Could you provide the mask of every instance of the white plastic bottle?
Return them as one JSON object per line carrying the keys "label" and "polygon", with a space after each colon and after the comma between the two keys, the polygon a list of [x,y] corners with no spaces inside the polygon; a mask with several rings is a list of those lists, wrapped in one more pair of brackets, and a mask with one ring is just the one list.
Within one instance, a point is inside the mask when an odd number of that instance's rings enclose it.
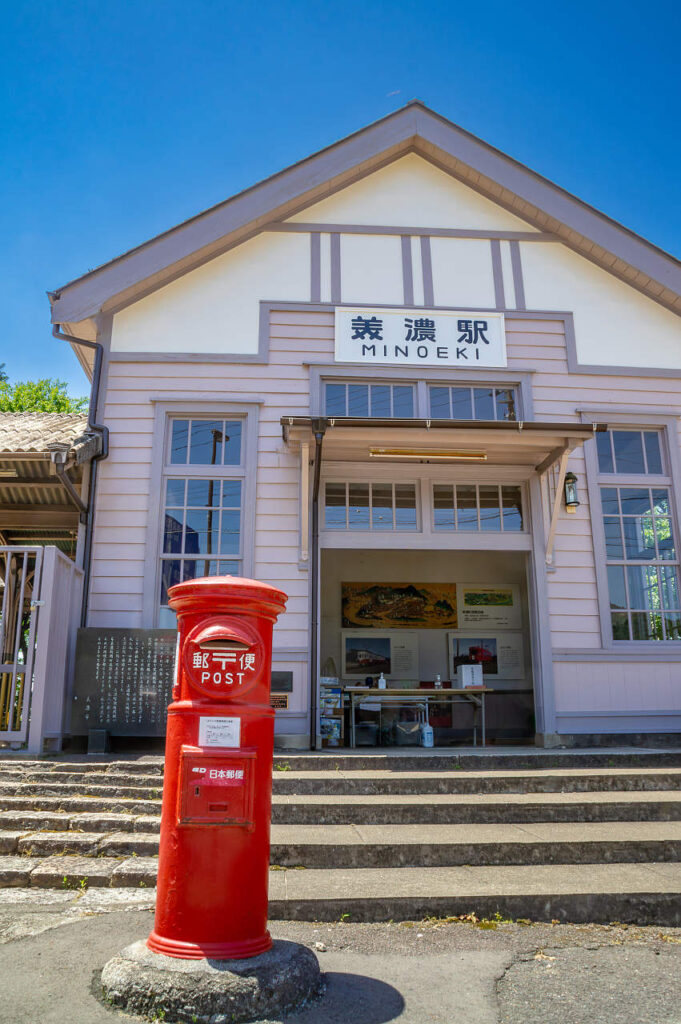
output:
{"label": "white plastic bottle", "polygon": [[378,688],[381,689],[386,689],[387,685],[383,672],[381,672],[381,673],[378,680]]}
{"label": "white plastic bottle", "polygon": [[442,685],[441,676],[438,672],[435,677],[434,684],[434,688],[437,689],[442,689]]}
{"label": "white plastic bottle", "polygon": [[428,723],[423,722],[420,726],[420,736],[421,746],[431,748],[434,746],[434,734],[432,726]]}

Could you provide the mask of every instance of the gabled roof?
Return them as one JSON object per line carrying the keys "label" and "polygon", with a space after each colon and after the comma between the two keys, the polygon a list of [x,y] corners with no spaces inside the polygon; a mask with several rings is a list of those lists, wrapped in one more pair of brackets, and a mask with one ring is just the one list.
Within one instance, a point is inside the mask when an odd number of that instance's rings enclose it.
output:
{"label": "gabled roof", "polygon": [[137,247],[51,293],[53,323],[74,323],[124,306],[226,250],[411,151],[415,152],[537,228],[551,233],[574,250],[672,310],[681,313],[681,263],[648,241],[415,100],[401,109]]}

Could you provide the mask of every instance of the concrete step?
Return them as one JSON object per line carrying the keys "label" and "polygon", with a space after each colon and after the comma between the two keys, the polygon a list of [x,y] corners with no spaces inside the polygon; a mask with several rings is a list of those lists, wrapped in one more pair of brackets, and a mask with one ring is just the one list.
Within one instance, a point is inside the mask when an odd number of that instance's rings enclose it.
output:
{"label": "concrete step", "polygon": [[106,834],[92,832],[60,831],[13,831],[5,830],[0,832],[0,853],[7,855],[18,854],[34,857],[64,856],[74,854],[83,857],[158,856],[159,834],[125,832]]}
{"label": "concrete step", "polygon": [[[459,865],[588,864],[611,862],[675,861],[681,857],[681,823],[618,822],[614,823],[503,825],[403,825],[399,827],[372,825],[274,825],[272,829],[271,864],[281,867],[328,868],[398,867],[455,866]],[[56,831],[12,830],[0,830],[0,854],[44,858],[76,855],[82,858],[157,856],[159,833],[129,832]]]}
{"label": "concrete step", "polygon": [[52,889],[82,889],[97,887],[153,888],[156,884],[158,862],[156,857],[91,857],[74,855],[38,857],[22,855],[0,856],[0,888],[31,886]]}
{"label": "concrete step", "polygon": [[393,772],[386,770],[275,772],[273,776],[273,794],[325,795],[361,795],[517,793],[539,792],[544,793],[667,790],[681,790],[681,768],[609,769],[563,769],[499,771]]}
{"label": "concrete step", "polygon": [[[681,790],[681,770],[647,769],[634,772],[629,770],[572,770],[531,772],[400,772],[316,772],[275,774],[273,781],[274,799],[299,796],[317,800],[323,821],[342,823],[350,819],[346,810],[331,810],[330,798],[353,798],[421,797],[422,809],[414,808],[395,820],[432,821],[426,809],[432,796],[467,795],[474,803],[480,795],[497,795],[501,804],[508,795],[619,793],[626,804],[631,794],[661,793],[678,794]],[[25,783],[0,784],[0,809],[95,811],[126,813],[152,814],[160,812],[162,788],[119,785],[90,785],[82,780],[78,782]],[[472,820],[471,811],[440,808],[434,820]],[[392,813],[387,803],[361,815],[361,820],[387,821],[386,814]],[[659,809],[640,810],[634,817],[651,820],[667,815]],[[292,810],[291,821],[312,822],[312,810]],[[571,810],[556,810],[548,820],[574,820]],[[508,808],[505,820],[526,820],[524,811]],[[601,818],[617,819],[620,810],[602,812]],[[588,820],[588,812],[579,812],[577,820]],[[274,820],[286,820],[278,808]],[[677,812],[671,807],[668,814],[675,817]]]}
{"label": "concrete step", "polygon": [[427,918],[446,918],[472,914],[492,921],[496,918],[545,921],[610,923],[614,921],[644,925],[681,926],[681,865],[677,863],[616,863],[590,865],[588,871],[578,865],[544,865],[497,867],[362,868],[351,870],[270,871],[269,916],[273,920],[372,922],[376,921],[417,921]]}
{"label": "concrete step", "polygon": [[419,748],[392,748],[381,751],[369,752],[365,750],[327,750],[321,753],[307,752],[287,754],[279,751],[274,757],[274,770],[315,771],[339,769],[345,771],[372,770],[413,771],[459,769],[474,770],[490,770],[539,769],[571,767],[578,768],[681,767],[681,744],[675,748],[663,750],[658,749],[632,748],[610,750],[602,748],[579,750],[546,751],[538,748],[512,748],[477,747],[465,751],[460,748],[423,749]]}
{"label": "concrete step", "polygon": [[[681,794],[669,791],[640,791],[625,794],[613,792],[543,794],[539,793],[497,795],[493,794],[451,794],[376,796],[273,796],[272,821],[276,825],[413,824],[466,824],[637,821],[681,821]],[[0,802],[11,805],[0,810],[0,832],[27,830],[102,832],[158,832],[160,827],[160,804],[152,806],[155,814],[144,813],[145,804],[131,800],[120,810],[120,803],[89,799],[62,801],[52,798],[7,798]]]}
{"label": "concrete step", "polygon": [[20,810],[0,810],[0,838],[4,830],[16,831],[81,832],[127,832],[131,833],[142,832],[159,834],[160,828],[160,815],[149,815],[97,812],[71,813],[24,809]]}
{"label": "concrete step", "polygon": [[[563,769],[471,771],[402,771],[378,770],[279,772],[273,773],[273,794],[278,795],[365,795],[446,794],[600,792],[681,791],[681,768],[648,768],[635,770],[626,768],[588,769]],[[9,808],[8,798],[34,798],[118,800],[160,802],[162,794],[162,780],[156,777],[124,776],[109,779],[92,773],[81,777],[72,773],[50,774],[43,779],[27,778],[4,780],[0,775],[0,807]]]}
{"label": "concrete step", "polygon": [[37,758],[10,756],[0,762],[0,777],[8,772],[40,771],[46,773],[103,773],[112,776],[122,773],[129,775],[141,774],[163,777],[164,761],[162,756],[147,755],[134,759],[119,758],[114,755],[103,755],[99,756],[85,755],[76,756],[60,755],[58,760],[51,757]]}
{"label": "concrete step", "polygon": [[681,793],[674,791],[637,791],[624,793],[615,791],[575,793],[474,794],[387,795],[373,796],[339,795],[311,796],[274,794],[272,806],[272,824],[458,824],[557,822],[653,821],[681,821]]}
{"label": "concrete step", "polygon": [[131,799],[160,799],[162,794],[162,784],[155,786],[143,786],[120,784],[91,784],[83,779],[71,782],[20,782],[4,784],[0,779],[0,798],[7,796],[36,795],[47,796],[70,796],[117,797]]}
{"label": "concrete step", "polygon": [[620,822],[616,823],[560,823],[521,825],[403,825],[399,827],[374,825],[272,826],[271,863],[282,867],[333,868],[454,866],[458,865],[585,864],[612,862],[673,861],[681,859],[681,822]]}
{"label": "concrete step", "polygon": [[101,798],[85,796],[74,797],[46,796],[28,794],[21,796],[0,796],[0,811],[18,810],[33,811],[43,810],[49,813],[63,812],[67,814],[82,812],[88,813],[160,815],[161,809],[161,800],[149,800],[125,798]]}
{"label": "concrete step", "polygon": [[[361,868],[352,870],[271,870],[269,877],[269,918],[275,920],[370,922],[375,921],[417,921],[426,918],[451,918],[474,915],[493,929],[497,919],[609,923],[615,921],[643,925],[681,927],[681,865],[673,863],[614,863],[590,866],[587,873],[580,865],[543,865],[496,867]],[[0,857],[0,886],[18,888],[17,897],[27,898],[31,887],[79,891],[107,887],[119,892],[144,889],[153,898],[157,865],[156,858],[85,858],[74,856],[35,859],[18,856]]]}
{"label": "concrete step", "polygon": [[[566,794],[508,794],[502,797],[492,794],[465,795],[461,794],[382,796],[273,796],[272,821],[276,825],[411,824],[466,824],[635,821],[681,821],[681,793],[640,791],[623,795],[617,792]],[[68,801],[76,807],[65,808],[59,800],[38,797],[33,799],[48,806],[36,809],[31,799],[6,798],[6,802],[16,801],[13,806],[0,810],[0,831],[33,830],[91,832],[141,832],[158,833],[160,826],[160,803],[155,814],[140,813],[139,802],[131,801],[122,812],[110,810],[105,801]],[[80,808],[84,805],[93,809],[83,812]]]}
{"label": "concrete step", "polygon": [[81,772],[77,771],[61,772],[47,772],[38,769],[19,773],[8,773],[0,772],[0,786],[25,785],[58,785],[62,786],[73,784],[88,786],[130,787],[138,789],[145,788],[160,790],[163,784],[163,776],[159,775],[124,773],[120,772],[113,774],[99,771]]}
{"label": "concrete step", "polygon": [[[346,771],[388,770],[392,771],[503,770],[564,768],[681,767],[681,745],[670,748],[601,748],[548,750],[532,747],[443,748],[426,750],[421,748],[391,748],[380,750],[329,750],[322,752],[275,752],[274,771],[289,770],[308,772],[340,769]],[[117,755],[66,755],[39,758],[12,755],[0,760],[0,779],[7,774],[15,777],[27,773],[53,774],[104,775],[113,780],[117,776],[151,776],[158,779],[163,777],[163,755],[141,755],[136,757]]]}

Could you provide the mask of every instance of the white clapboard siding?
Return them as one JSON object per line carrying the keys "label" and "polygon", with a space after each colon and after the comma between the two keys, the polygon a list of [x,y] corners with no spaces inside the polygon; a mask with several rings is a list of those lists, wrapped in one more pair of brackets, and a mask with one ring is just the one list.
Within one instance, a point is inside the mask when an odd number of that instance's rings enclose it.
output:
{"label": "white clapboard siding", "polygon": [[[110,428],[110,457],[100,464],[94,537],[90,621],[92,625],[144,626],[142,607],[147,528],[150,518],[158,516],[158,496],[150,493],[150,474],[154,446],[162,440],[153,436],[154,408],[150,399],[176,395],[220,401],[222,394],[263,397],[259,418],[255,512],[254,575],[289,593],[288,609],[275,627],[275,648],[306,651],[309,641],[309,572],[300,563],[300,461],[283,446],[280,417],[310,414],[308,362],[333,363],[333,315],[329,312],[275,309],[271,314],[269,364],[245,364],[111,361],[102,418]],[[551,421],[579,421],[579,406],[602,407],[606,421],[608,407],[624,407],[633,411],[678,405],[681,383],[673,377],[647,378],[568,374],[563,320],[506,319],[509,369],[532,372],[534,417]],[[552,643],[555,650],[599,650],[601,638],[590,515],[583,455],[579,450],[570,457],[570,468],[579,475],[581,506],[574,516],[560,516],[554,550],[555,571],[546,574]],[[581,663],[556,660],[556,706],[561,713],[615,709],[678,706],[679,669],[661,662],[620,664]]]}
{"label": "white clapboard siding", "polygon": [[[97,500],[90,622],[111,625],[144,626],[142,606],[147,524],[158,514],[157,495],[150,495],[150,476],[153,448],[160,440],[153,437],[154,413],[151,397],[186,395],[188,401],[209,396],[219,403],[221,394],[266,397],[260,409],[257,451],[255,577],[279,586],[290,595],[288,610],[276,625],[275,646],[304,649],[309,641],[308,571],[299,567],[300,547],[299,496],[300,461],[284,448],[280,420],[281,416],[309,414],[309,373],[305,361],[331,361],[333,350],[333,318],[327,314],[274,311],[271,320],[270,361],[266,366],[254,365],[111,361],[103,417],[110,429],[110,457],[101,464]],[[127,591],[119,581],[128,579]],[[124,573],[116,570],[119,564],[125,567]],[[119,600],[124,592],[128,601]]]}
{"label": "white clapboard siding", "polygon": [[[605,664],[560,662],[555,667],[556,706],[559,712],[578,715],[586,711],[607,713],[611,710],[638,712],[642,710],[673,709],[679,707],[679,668],[674,664],[633,661]],[[645,720],[641,719],[641,732],[646,732]]]}
{"label": "white clapboard siding", "polygon": [[[679,406],[681,382],[673,377],[647,377],[568,374],[561,322],[508,320],[509,365],[535,370],[532,383],[535,419],[577,421],[579,406],[602,407],[606,422],[608,407],[636,410]],[[678,708],[681,689],[681,667],[678,663],[640,662],[561,661],[559,655],[554,665],[556,711],[560,715],[573,714],[583,731],[591,720],[583,715],[632,710],[633,721],[622,720],[622,731],[632,731],[636,711]],[[580,479],[580,507],[574,516],[560,516],[554,550],[555,572],[546,575],[553,648],[560,650],[601,649],[600,613],[597,605],[593,546],[583,453],[577,451],[570,457],[570,466]],[[647,731],[644,717],[636,728]],[[560,352],[555,346],[560,338]]]}

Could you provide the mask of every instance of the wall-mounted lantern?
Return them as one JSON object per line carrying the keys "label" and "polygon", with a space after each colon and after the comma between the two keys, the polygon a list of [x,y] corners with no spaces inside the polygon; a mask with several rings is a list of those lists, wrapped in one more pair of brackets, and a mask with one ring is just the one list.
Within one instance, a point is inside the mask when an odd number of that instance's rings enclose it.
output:
{"label": "wall-mounted lantern", "polygon": [[578,499],[577,480],[577,476],[572,472],[568,472],[565,477],[564,484],[564,494],[565,506],[568,513],[575,513],[580,503]]}

